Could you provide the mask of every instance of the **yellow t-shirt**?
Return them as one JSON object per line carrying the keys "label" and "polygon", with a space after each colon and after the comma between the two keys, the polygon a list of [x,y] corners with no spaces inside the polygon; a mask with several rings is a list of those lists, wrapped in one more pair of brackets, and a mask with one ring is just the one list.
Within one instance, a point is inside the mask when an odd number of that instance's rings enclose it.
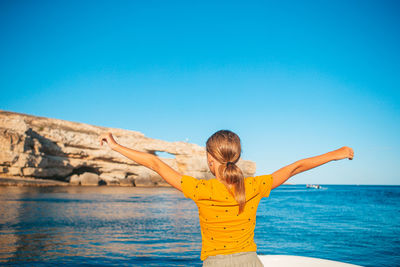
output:
{"label": "yellow t-shirt", "polygon": [[196,204],[198,208],[202,239],[201,261],[203,261],[209,256],[242,252],[256,251],[257,247],[254,241],[254,232],[256,221],[256,211],[261,198],[269,196],[272,185],[272,175],[264,175],[245,178],[246,205],[242,213],[238,216],[239,206],[234,198],[229,192],[225,185],[215,178],[210,180],[198,179],[187,175],[183,175],[181,181],[184,196],[193,200]]}

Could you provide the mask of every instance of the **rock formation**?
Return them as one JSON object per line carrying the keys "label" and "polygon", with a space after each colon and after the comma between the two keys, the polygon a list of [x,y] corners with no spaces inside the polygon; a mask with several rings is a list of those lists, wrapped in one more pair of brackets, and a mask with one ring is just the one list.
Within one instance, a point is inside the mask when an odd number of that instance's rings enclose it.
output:
{"label": "rock formation", "polygon": [[[157,155],[158,152],[165,152],[174,155],[175,158],[160,158],[165,162],[180,173],[195,177],[208,179],[214,177],[209,171],[207,163],[205,148],[197,145],[180,141],[176,142],[170,142],[149,138],[139,132],[120,129],[102,127],[80,123],[34,116],[0,110],[0,176],[10,178],[32,178],[49,179],[67,182],[77,185],[109,185],[132,186],[170,186],[155,172],[134,162],[105,146],[101,147],[98,140],[100,134],[107,131],[111,131],[120,144],[137,150]],[[241,159],[238,164],[246,176],[254,175],[256,168],[255,163]]]}

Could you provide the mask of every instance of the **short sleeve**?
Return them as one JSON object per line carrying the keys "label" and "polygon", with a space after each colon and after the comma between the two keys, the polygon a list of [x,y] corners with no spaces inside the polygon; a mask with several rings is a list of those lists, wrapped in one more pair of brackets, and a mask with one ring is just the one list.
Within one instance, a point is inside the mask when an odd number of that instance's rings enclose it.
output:
{"label": "short sleeve", "polygon": [[199,186],[199,184],[201,181],[193,177],[187,175],[183,175],[181,181],[182,191],[185,197],[194,200],[198,199],[198,195],[197,193]]}
{"label": "short sleeve", "polygon": [[272,183],[273,179],[272,175],[260,175],[262,176],[258,176],[259,180],[259,188],[262,199],[264,197],[269,197],[270,192],[272,188]]}

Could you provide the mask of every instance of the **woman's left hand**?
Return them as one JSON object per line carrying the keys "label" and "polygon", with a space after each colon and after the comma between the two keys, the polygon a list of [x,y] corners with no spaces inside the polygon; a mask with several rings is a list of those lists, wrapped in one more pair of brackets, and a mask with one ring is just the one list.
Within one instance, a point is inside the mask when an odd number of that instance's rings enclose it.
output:
{"label": "woman's left hand", "polygon": [[352,160],[354,156],[354,152],[352,148],[347,146],[345,146],[335,151],[337,153],[337,157],[336,160],[338,160],[348,158],[350,160]]}
{"label": "woman's left hand", "polygon": [[100,143],[100,145],[103,145],[103,142],[105,142],[109,145],[111,149],[113,149],[118,145],[113,136],[110,132],[108,132],[100,135],[99,139]]}

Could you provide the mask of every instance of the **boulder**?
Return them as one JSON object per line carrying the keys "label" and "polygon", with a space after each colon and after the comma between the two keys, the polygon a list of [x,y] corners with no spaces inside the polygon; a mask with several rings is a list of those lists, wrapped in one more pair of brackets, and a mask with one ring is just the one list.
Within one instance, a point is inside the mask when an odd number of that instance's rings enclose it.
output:
{"label": "boulder", "polygon": [[73,175],[69,178],[69,183],[72,185],[80,185],[80,179],[78,175],[75,174]]}
{"label": "boulder", "polygon": [[87,172],[86,172],[79,176],[81,186],[95,186],[99,185],[100,179],[98,174]]}

